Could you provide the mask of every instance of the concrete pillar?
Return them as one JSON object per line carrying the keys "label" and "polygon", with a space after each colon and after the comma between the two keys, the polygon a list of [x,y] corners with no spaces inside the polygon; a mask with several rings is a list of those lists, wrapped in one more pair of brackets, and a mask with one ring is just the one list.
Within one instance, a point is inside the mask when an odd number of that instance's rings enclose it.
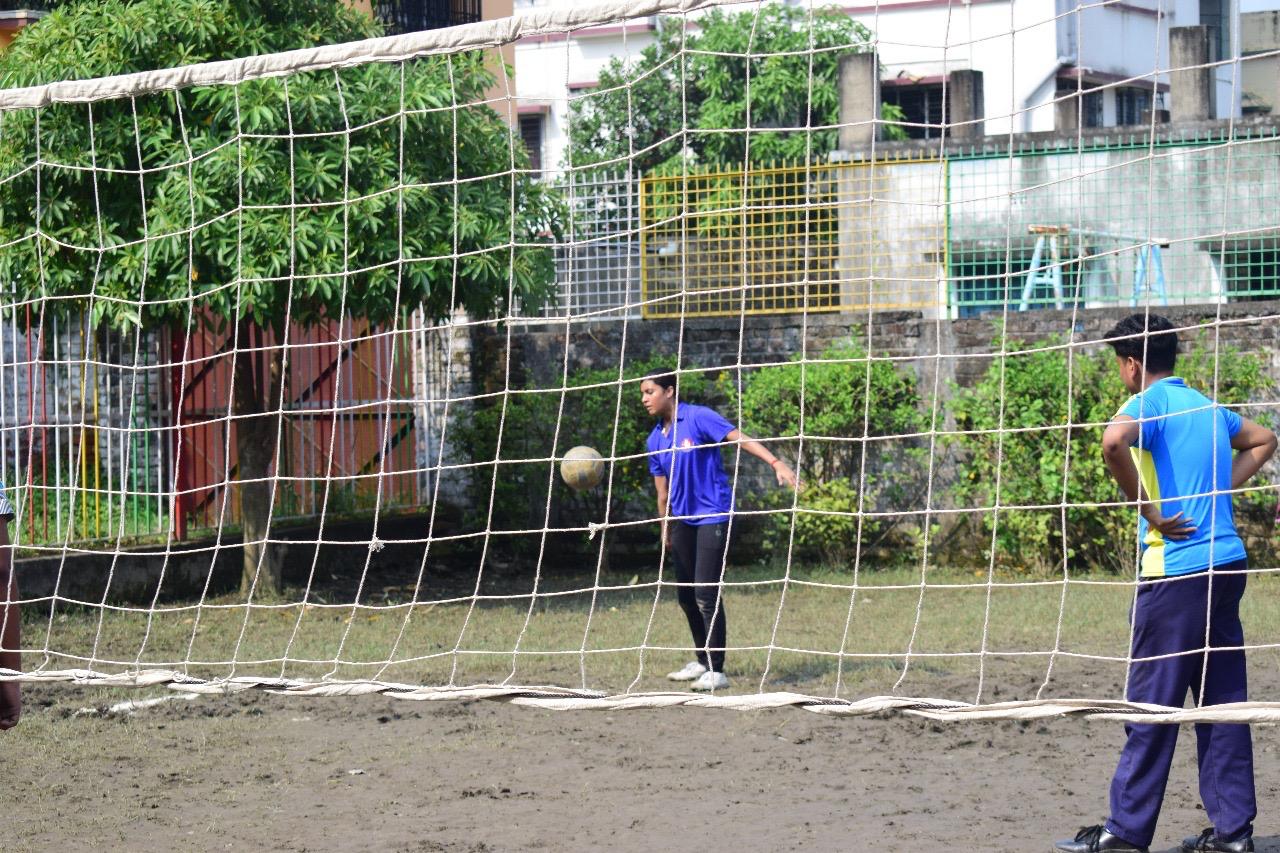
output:
{"label": "concrete pillar", "polygon": [[1269,112],[1273,116],[1280,115],[1280,58],[1274,53],[1280,46],[1280,11],[1246,12],[1240,15],[1241,54],[1243,59],[1240,68],[1239,89],[1247,95],[1243,106],[1251,112]]}
{"label": "concrete pillar", "polygon": [[1079,129],[1080,123],[1080,95],[1075,89],[1069,90],[1058,90],[1055,94],[1055,131],[1059,133],[1073,133]]}
{"label": "concrete pillar", "polygon": [[880,137],[878,121],[880,117],[880,85],[878,55],[874,52],[846,55],[840,59],[838,71],[840,128],[838,141],[840,150],[851,152],[867,148]]}
{"label": "concrete pillar", "polygon": [[947,131],[952,139],[973,139],[985,136],[983,120],[985,113],[982,72],[973,70],[958,70],[950,73],[948,78],[949,114],[945,119],[949,124]]}
{"label": "concrete pillar", "polygon": [[1171,118],[1174,123],[1210,120],[1214,115],[1213,68],[1205,67],[1210,60],[1209,32],[1206,26],[1188,26],[1170,28],[1170,74]]}
{"label": "concrete pillar", "polygon": [[[494,76],[495,83],[485,92],[489,105],[502,115],[509,125],[518,130],[519,125],[515,99],[507,96],[517,91],[514,70],[516,65],[515,54],[515,43],[509,41],[495,49],[491,48],[486,53],[486,66]],[[481,20],[490,21],[512,17],[514,11],[513,0],[481,0]]]}

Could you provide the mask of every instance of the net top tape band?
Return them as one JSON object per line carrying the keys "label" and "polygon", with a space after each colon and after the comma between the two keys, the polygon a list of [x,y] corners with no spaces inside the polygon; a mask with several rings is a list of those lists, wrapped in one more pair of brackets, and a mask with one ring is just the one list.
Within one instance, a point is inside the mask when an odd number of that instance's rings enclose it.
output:
{"label": "net top tape band", "polygon": [[64,81],[38,86],[0,90],[0,110],[39,108],[55,103],[87,103],[199,86],[231,84],[298,73],[347,67],[373,62],[396,62],[423,56],[499,46],[529,36],[558,34],[619,21],[665,14],[682,14],[704,9],[750,2],[745,0],[616,0],[607,3],[535,10],[500,19],[339,44],[78,81]]}

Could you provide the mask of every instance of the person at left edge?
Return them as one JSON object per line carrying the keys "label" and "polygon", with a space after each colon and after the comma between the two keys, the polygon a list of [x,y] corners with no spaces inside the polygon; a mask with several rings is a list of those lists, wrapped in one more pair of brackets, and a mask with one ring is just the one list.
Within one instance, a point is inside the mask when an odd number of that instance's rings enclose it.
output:
{"label": "person at left edge", "polygon": [[[13,520],[15,513],[4,491],[4,486],[0,482],[0,668],[16,671],[21,670],[20,612],[16,579],[12,570],[12,551],[9,538],[9,523]],[[21,713],[21,691],[19,681],[2,681],[0,685],[0,732],[17,726]]]}
{"label": "person at left edge", "polygon": [[642,405],[657,421],[646,442],[656,490],[658,516],[662,521],[662,544],[672,551],[676,568],[678,600],[686,616],[693,638],[697,658],[667,677],[674,681],[690,681],[693,690],[723,690],[730,685],[724,671],[727,625],[721,585],[728,540],[729,519],[733,509],[732,490],[720,451],[723,445],[730,442],[773,467],[778,485],[798,489],[796,473],[759,441],[748,437],[714,410],[678,399],[676,374],[654,374],[641,381]]}

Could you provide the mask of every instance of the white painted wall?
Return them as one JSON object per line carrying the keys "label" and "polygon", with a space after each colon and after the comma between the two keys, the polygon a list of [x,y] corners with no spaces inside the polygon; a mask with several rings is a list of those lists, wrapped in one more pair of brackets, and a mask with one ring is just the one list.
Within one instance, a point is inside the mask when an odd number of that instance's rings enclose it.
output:
{"label": "white painted wall", "polygon": [[654,40],[650,21],[642,20],[631,24],[625,33],[620,31],[567,39],[526,39],[517,43],[515,57],[517,95],[520,107],[545,107],[543,150],[544,168],[560,169],[567,154],[568,135],[567,124],[570,103],[576,95],[570,92],[569,86],[597,81],[601,71],[614,56],[639,58],[641,51]]}
{"label": "white painted wall", "polygon": [[1056,70],[1056,26],[1053,20],[1053,0],[1000,0],[963,5],[959,3],[949,6],[917,6],[899,2],[884,2],[877,12],[855,12],[852,16],[875,33],[886,77],[934,77],[959,69],[982,70],[987,120],[986,133],[1006,133],[1010,130],[1051,129],[1053,118],[1052,109],[1033,116],[1020,116],[1029,99],[1034,106],[1041,83]]}

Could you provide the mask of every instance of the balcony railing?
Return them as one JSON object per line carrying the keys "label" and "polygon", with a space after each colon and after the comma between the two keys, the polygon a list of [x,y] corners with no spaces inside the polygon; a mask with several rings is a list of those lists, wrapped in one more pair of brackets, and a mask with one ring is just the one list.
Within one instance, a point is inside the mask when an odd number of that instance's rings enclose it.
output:
{"label": "balcony railing", "polygon": [[387,27],[391,34],[405,33],[471,23],[481,20],[481,0],[391,0],[376,3],[377,16]]}

